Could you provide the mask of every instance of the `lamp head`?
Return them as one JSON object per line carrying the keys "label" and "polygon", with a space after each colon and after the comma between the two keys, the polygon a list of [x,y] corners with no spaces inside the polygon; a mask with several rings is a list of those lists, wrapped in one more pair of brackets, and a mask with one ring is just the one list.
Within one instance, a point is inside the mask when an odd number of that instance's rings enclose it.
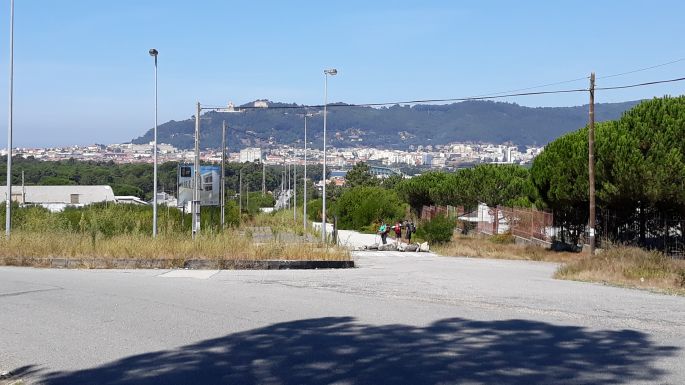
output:
{"label": "lamp head", "polygon": [[337,69],[325,69],[324,72],[326,75],[330,75],[332,76],[337,75]]}
{"label": "lamp head", "polygon": [[155,49],[153,48],[149,50],[149,52],[150,56],[157,57],[158,53],[159,52]]}

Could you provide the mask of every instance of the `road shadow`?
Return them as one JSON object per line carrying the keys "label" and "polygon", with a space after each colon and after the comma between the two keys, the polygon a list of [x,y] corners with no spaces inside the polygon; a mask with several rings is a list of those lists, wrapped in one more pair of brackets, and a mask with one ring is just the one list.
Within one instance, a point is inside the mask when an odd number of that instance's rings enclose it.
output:
{"label": "road shadow", "polygon": [[79,371],[44,373],[40,381],[45,384],[296,384],[360,383],[364,384],[395,383],[427,384],[446,383],[529,384],[619,384],[640,381],[658,383],[666,373],[653,367],[654,361],[675,355],[679,348],[671,346],[655,346],[645,333],[628,330],[596,330],[524,320],[478,321],[458,318],[444,319],[425,327],[394,324],[380,326],[360,323],[350,317],[328,317],[287,322],[207,340],[175,349],[130,356],[101,366]]}

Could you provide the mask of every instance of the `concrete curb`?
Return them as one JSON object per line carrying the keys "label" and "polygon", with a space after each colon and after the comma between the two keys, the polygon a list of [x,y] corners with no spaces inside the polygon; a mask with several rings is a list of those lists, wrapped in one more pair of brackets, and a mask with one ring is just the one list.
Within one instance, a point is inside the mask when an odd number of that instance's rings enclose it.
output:
{"label": "concrete curb", "polygon": [[205,270],[275,270],[298,269],[329,269],[354,268],[354,261],[302,260],[231,260],[173,259],[116,259],[94,258],[43,258],[21,257],[8,257],[0,259],[0,265],[9,266],[20,266],[77,269],[166,269],[179,268]]}

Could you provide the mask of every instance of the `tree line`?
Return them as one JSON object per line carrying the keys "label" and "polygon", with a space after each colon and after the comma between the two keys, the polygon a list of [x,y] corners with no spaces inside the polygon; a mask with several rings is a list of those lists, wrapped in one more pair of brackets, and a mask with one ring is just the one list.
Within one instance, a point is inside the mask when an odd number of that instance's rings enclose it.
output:
{"label": "tree line", "polygon": [[[347,184],[342,187],[331,184],[326,191],[331,213],[338,217],[341,228],[369,229],[374,223],[395,221],[413,215],[417,217],[424,205],[452,205],[474,210],[478,204],[534,207],[553,211],[555,225],[562,228],[563,242],[578,243],[588,223],[588,128],[584,127],[552,141],[534,161],[531,168],[514,165],[485,164],[453,172],[431,171],[409,179],[398,176],[380,180],[371,175],[368,165],[360,163],[347,173]],[[612,240],[652,247],[654,240],[682,237],[685,223],[685,96],[657,98],[642,102],[616,120],[596,124],[596,183],[599,231]],[[79,162],[75,161],[45,162],[30,158],[16,158],[13,176],[14,183],[19,184],[23,169],[27,184],[111,184],[117,195],[139,195],[149,199],[151,195],[152,166],[148,164],[117,164],[110,162]],[[232,164],[226,166],[227,193],[237,192],[241,168],[243,172],[243,182],[252,191],[262,191],[262,165],[256,163]],[[173,192],[176,184],[176,163],[165,163],[160,166],[160,184],[165,190]],[[267,191],[280,190],[283,167],[267,166],[265,179]],[[310,183],[308,213],[312,219],[320,219],[321,201]],[[321,165],[309,166],[309,175],[314,182],[321,179]],[[301,179],[298,188],[298,204],[302,202]],[[0,165],[0,179],[5,175],[3,161]],[[302,177],[302,166],[296,172]]]}
{"label": "tree line", "polygon": [[[144,163],[130,163],[122,164],[109,161],[79,161],[72,159],[60,161],[42,161],[33,157],[13,156],[12,181],[13,185],[21,185],[23,172],[25,185],[111,185],[115,195],[132,195],[148,200],[152,199],[153,165]],[[262,191],[262,174],[265,170],[265,183],[267,191],[280,191],[284,167],[279,165],[267,165],[264,171],[261,163],[226,163],[225,168],[226,193],[232,197],[239,190],[241,169],[243,178],[243,191]],[[165,191],[177,197],[177,186],[178,162],[165,162],[158,165],[159,191]],[[308,178],[315,183],[322,179],[322,165],[308,165]],[[0,184],[6,184],[6,155],[0,159]],[[303,166],[296,166],[299,184],[303,175]]]}

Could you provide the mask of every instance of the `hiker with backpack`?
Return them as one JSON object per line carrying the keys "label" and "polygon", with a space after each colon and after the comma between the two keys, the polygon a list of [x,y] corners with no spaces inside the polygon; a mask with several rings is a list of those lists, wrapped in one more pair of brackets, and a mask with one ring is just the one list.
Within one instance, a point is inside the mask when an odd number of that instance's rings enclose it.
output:
{"label": "hiker with backpack", "polygon": [[382,243],[383,245],[387,244],[387,236],[389,232],[389,229],[385,222],[383,221],[378,231],[381,237]]}
{"label": "hiker with backpack", "polygon": [[396,236],[396,243],[400,243],[401,239],[402,224],[398,221],[392,228]]}
{"label": "hiker with backpack", "polygon": [[405,236],[407,241],[407,245],[411,243],[411,237],[414,232],[416,232],[416,228],[413,222],[408,222],[405,227],[406,227],[406,231]]}

